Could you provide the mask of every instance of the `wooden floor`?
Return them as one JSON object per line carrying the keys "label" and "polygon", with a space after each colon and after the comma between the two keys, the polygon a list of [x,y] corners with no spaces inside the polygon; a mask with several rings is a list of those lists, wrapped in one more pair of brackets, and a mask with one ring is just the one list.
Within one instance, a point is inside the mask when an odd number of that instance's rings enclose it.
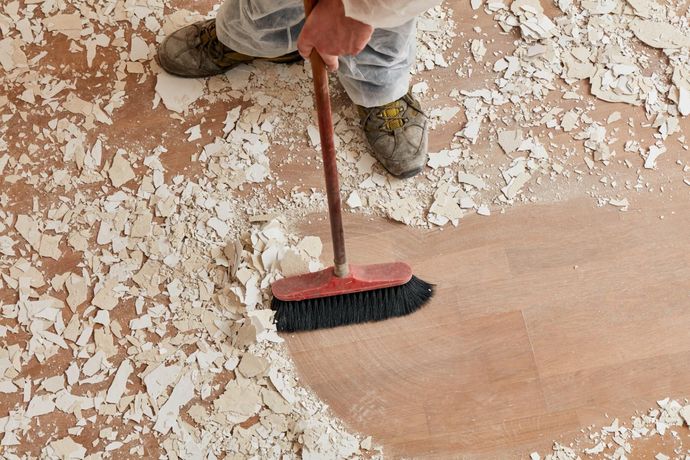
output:
{"label": "wooden floor", "polygon": [[[687,339],[690,328],[690,206],[687,199],[668,204],[647,200],[643,209],[620,212],[613,208],[596,208],[589,198],[551,205],[519,207],[487,218],[474,217],[461,221],[462,230],[424,231],[352,214],[346,218],[351,260],[366,263],[399,259],[411,262],[417,275],[438,285],[436,297],[429,306],[410,316],[377,323],[292,335],[287,342],[304,381],[355,429],[374,436],[392,456],[435,458],[523,458],[536,449],[545,453],[555,439],[567,443],[578,435],[578,430],[592,424],[608,424],[605,414],[627,420],[638,410],[645,410],[661,397],[690,395],[690,343]],[[316,220],[303,231],[327,238],[327,222]]]}
{"label": "wooden floor", "polygon": [[[473,216],[462,220],[460,229],[425,231],[359,215],[345,215],[351,261],[365,263],[399,259],[411,262],[418,276],[438,285],[433,303],[411,316],[378,323],[286,336],[303,383],[311,388],[353,428],[381,443],[390,458],[524,458],[532,451],[546,452],[555,439],[567,443],[577,438],[584,427],[611,423],[606,415],[627,420],[637,411],[652,407],[658,398],[690,396],[690,190],[677,175],[678,190],[644,198],[631,192],[631,210],[623,213],[612,207],[597,208],[594,199],[581,193],[578,198],[547,205],[532,204],[510,208],[502,215],[497,208],[490,217]],[[210,129],[196,145],[188,142],[163,108],[150,109],[154,83],[152,79],[128,92],[131,102],[115,114],[113,126],[104,128],[111,138],[124,138],[136,131],[136,142],[145,152],[160,144],[176,146],[166,160],[166,175],[193,174],[195,166],[189,157],[220,132],[229,106],[222,101],[185,120],[190,127],[205,115]],[[486,32],[489,49],[511,49],[513,37],[495,33],[496,23],[482,12],[476,20],[467,0],[450,0],[459,33],[468,34],[479,24]],[[321,187],[321,174],[305,174],[303,164],[296,162],[276,171],[288,191],[297,185]],[[432,133],[429,150],[446,149],[464,120],[458,119]],[[451,68],[421,75],[448,94],[458,83]],[[461,82],[464,89],[483,89],[492,65]],[[603,111],[621,110],[624,116],[646,121],[642,108],[611,104],[601,106]],[[301,231],[328,239],[328,223],[320,215]],[[676,159],[688,154],[674,144],[660,161],[664,173],[672,168]],[[27,189],[15,186],[12,193],[15,199],[9,210],[29,209]],[[655,443],[643,444],[633,458],[654,458]],[[488,150],[487,165],[504,156],[497,147],[477,146]],[[571,197],[574,180],[561,181],[561,195]],[[66,45],[45,60],[71,58]],[[173,3],[199,9],[214,2],[184,1]],[[553,141],[568,144],[572,137],[564,134]],[[91,132],[87,144],[92,145],[97,133]],[[90,87],[95,91],[98,81],[92,78]],[[637,176],[631,169],[630,178],[634,184]],[[271,162],[283,154],[277,149]],[[690,130],[687,118],[682,130]],[[443,95],[434,105],[442,106]]]}

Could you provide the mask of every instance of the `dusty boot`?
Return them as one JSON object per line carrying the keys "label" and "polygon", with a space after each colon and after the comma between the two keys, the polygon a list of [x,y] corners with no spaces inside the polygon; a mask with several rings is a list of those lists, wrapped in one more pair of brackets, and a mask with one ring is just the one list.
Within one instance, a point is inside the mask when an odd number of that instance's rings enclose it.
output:
{"label": "dusty boot", "polygon": [[423,170],[428,160],[427,147],[428,143],[427,128],[427,119],[420,106],[419,102],[409,93],[400,99],[382,106],[370,108],[358,106],[365,134],[372,148],[374,157],[393,175],[401,179],[413,177]]}
{"label": "dusty boot", "polygon": [[171,74],[183,77],[207,77],[223,73],[240,64],[258,60],[280,63],[289,63],[298,61],[302,59],[297,51],[274,58],[259,58],[238,53],[229,48],[217,39],[215,19],[195,23],[178,30],[165,38],[158,51],[158,61],[162,68]]}

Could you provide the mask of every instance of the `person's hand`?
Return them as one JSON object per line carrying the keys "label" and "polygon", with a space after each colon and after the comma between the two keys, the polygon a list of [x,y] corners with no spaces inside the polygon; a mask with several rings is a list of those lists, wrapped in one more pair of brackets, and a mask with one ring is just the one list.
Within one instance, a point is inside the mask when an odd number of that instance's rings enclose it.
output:
{"label": "person's hand", "polygon": [[346,17],[342,0],[319,0],[306,20],[298,40],[298,50],[303,58],[309,59],[314,48],[319,53],[328,69],[334,72],[338,67],[338,56],[347,55],[356,55],[364,49],[369,41],[373,32],[373,27],[356,20]]}

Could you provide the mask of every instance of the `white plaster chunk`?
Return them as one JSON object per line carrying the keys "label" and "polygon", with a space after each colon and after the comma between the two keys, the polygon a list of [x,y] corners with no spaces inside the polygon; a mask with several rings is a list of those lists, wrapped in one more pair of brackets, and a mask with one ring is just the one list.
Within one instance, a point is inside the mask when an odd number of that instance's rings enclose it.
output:
{"label": "white plaster chunk", "polygon": [[133,34],[131,38],[130,55],[130,61],[138,61],[147,60],[149,56],[149,49],[148,44],[140,35]]}
{"label": "white plaster chunk", "polygon": [[82,460],[86,458],[86,448],[72,439],[70,436],[51,442],[43,450],[47,458],[54,458],[62,460]]}
{"label": "white plaster chunk", "polygon": [[346,203],[350,208],[354,209],[359,208],[363,206],[363,203],[361,198],[357,191],[352,191],[347,199]]}
{"label": "white plaster chunk", "polygon": [[479,177],[468,173],[458,172],[458,181],[461,183],[468,184],[478,189],[479,190],[483,190],[487,188],[485,181]]}
{"label": "white plaster chunk", "polygon": [[523,135],[522,131],[518,129],[519,130],[507,130],[499,132],[498,137],[498,142],[500,146],[503,150],[505,154],[509,155],[514,152],[518,150],[523,141]]}
{"label": "white plaster chunk", "polygon": [[318,259],[321,255],[323,248],[323,244],[320,238],[315,236],[308,236],[303,238],[297,246],[299,249],[309,255],[310,257]]}
{"label": "white plaster chunk", "polygon": [[155,89],[167,109],[178,113],[182,113],[188,110],[192,104],[204,95],[205,83],[199,79],[191,79],[176,77],[164,72],[158,74],[156,88]]}
{"label": "white plaster chunk", "polygon": [[657,159],[667,150],[663,147],[660,147],[656,145],[652,145],[649,149],[647,156],[644,163],[644,168],[649,169],[654,169],[656,165]]}
{"label": "white plaster chunk", "polygon": [[658,22],[653,20],[635,19],[630,24],[630,28],[638,39],[651,47],[664,49],[690,48],[690,36],[669,23]]}
{"label": "white plaster chunk", "polygon": [[447,167],[454,163],[458,161],[460,157],[460,150],[448,150],[444,149],[437,153],[429,153],[429,159],[427,165],[433,169],[437,169],[443,167]]}
{"label": "white plaster chunk", "polygon": [[124,157],[124,151],[119,150],[116,154],[108,171],[109,177],[114,187],[119,187],[135,178],[135,174],[129,162]]}
{"label": "white plaster chunk", "polygon": [[125,359],[120,365],[117,370],[114,378],[107,392],[106,398],[106,402],[113,404],[118,403],[125,391],[128,378],[133,371],[134,370],[129,360]]}
{"label": "white plaster chunk", "polygon": [[118,297],[114,290],[118,283],[117,279],[110,279],[97,291],[96,291],[93,299],[91,303],[101,309],[108,310],[112,310],[118,303]]}
{"label": "white plaster chunk", "polygon": [[58,14],[45,19],[44,24],[48,31],[61,33],[67,36],[68,38],[76,40],[80,39],[82,30],[81,16],[78,11],[70,14]]}
{"label": "white plaster chunk", "polygon": [[157,415],[153,429],[162,434],[166,434],[174,427],[178,425],[179,410],[194,397],[195,391],[191,373],[186,373],[176,385],[167,401],[160,409]]}
{"label": "white plaster chunk", "polygon": [[36,250],[38,250],[40,245],[41,235],[37,224],[32,217],[25,215],[19,215],[15,224],[15,228],[20,235]]}
{"label": "white plaster chunk", "polygon": [[25,413],[26,417],[30,418],[48,414],[55,410],[54,395],[45,395],[38,395],[33,397],[30,401]]}

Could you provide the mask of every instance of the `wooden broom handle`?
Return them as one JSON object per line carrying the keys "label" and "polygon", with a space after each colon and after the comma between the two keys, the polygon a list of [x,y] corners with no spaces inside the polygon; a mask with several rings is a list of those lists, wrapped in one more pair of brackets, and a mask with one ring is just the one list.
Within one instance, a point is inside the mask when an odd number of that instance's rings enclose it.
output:
{"label": "wooden broom handle", "polygon": [[[342,207],[334,139],[334,132],[328,82],[328,74],[324,62],[315,48],[311,54],[310,59],[312,70],[317,114],[325,178],[334,257],[334,269],[336,277],[344,277],[350,272],[347,262],[342,217]],[[304,0],[305,17],[310,14],[317,0]]]}

